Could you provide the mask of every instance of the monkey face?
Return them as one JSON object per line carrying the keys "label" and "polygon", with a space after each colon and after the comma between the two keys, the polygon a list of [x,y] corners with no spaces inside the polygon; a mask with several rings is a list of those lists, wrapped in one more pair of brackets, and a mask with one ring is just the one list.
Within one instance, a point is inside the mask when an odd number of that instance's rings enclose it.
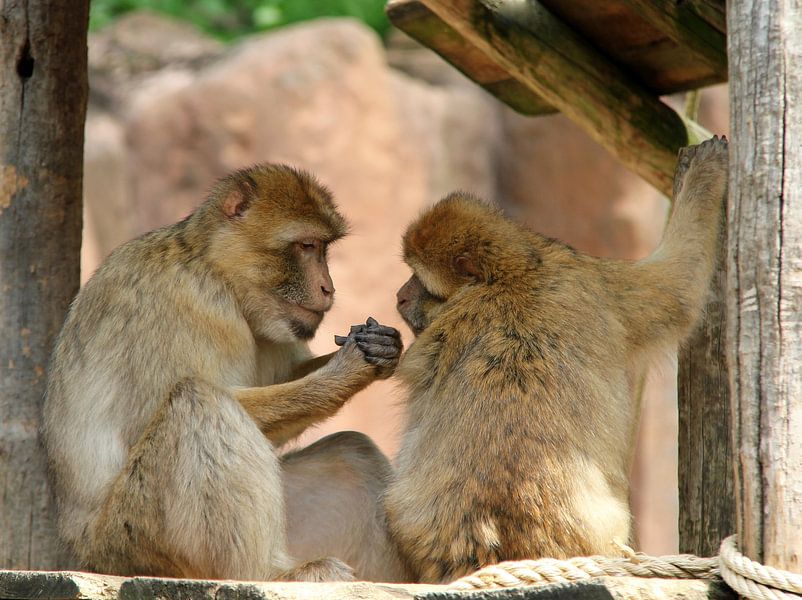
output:
{"label": "monkey face", "polygon": [[442,298],[435,296],[424,287],[417,275],[413,274],[407,282],[397,291],[397,310],[416,336],[417,336],[429,326],[445,302]]}
{"label": "monkey face", "polygon": [[305,237],[291,244],[283,253],[283,278],[276,287],[276,293],[287,305],[286,317],[295,336],[304,340],[312,338],[324,315],[332,307],[335,289],[327,265],[327,249],[328,245],[325,241],[311,237]]}
{"label": "monkey face", "polygon": [[247,322],[256,336],[282,342],[311,339],[333,302],[334,289],[327,265],[327,245],[346,234],[347,224],[337,211],[330,193],[306,173],[279,165],[262,165],[230,175],[220,183],[209,205],[211,217],[223,221],[211,243],[210,257],[231,285]]}

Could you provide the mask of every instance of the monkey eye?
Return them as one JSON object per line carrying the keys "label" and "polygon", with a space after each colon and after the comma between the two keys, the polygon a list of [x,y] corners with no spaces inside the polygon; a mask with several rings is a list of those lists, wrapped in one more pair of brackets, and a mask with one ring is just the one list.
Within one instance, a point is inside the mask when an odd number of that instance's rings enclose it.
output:
{"label": "monkey eye", "polygon": [[311,250],[315,250],[320,247],[320,242],[316,240],[303,240],[297,243],[302,250],[310,251]]}

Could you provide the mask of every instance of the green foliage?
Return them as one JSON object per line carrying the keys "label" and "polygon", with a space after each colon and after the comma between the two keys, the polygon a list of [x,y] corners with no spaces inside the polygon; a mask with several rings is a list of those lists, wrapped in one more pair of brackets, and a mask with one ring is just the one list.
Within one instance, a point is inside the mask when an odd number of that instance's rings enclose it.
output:
{"label": "green foliage", "polygon": [[205,31],[223,40],[231,40],[247,34],[279,27],[293,23],[325,16],[349,16],[359,19],[382,35],[390,28],[384,12],[385,0],[91,0],[90,29],[101,28],[120,15],[133,10],[146,9],[166,14],[178,19],[188,21]]}

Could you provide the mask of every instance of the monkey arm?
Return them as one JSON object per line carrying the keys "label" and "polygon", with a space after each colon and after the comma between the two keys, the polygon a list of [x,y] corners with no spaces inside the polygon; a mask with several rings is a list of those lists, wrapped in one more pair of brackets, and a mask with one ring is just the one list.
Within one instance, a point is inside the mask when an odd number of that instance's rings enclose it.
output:
{"label": "monkey arm", "polygon": [[336,353],[336,351],[331,353],[312,358],[300,363],[294,367],[291,376],[291,380],[299,379],[315,371],[320,368],[325,366]]}
{"label": "monkey arm", "polygon": [[641,348],[657,339],[677,341],[687,335],[701,316],[714,270],[721,226],[723,202],[727,193],[727,143],[725,139],[714,138],[696,146],[682,149],[676,173],[674,205],[659,248],[647,259],[634,263],[616,261],[604,262],[607,287],[614,293],[621,320],[626,323],[630,343],[635,348]]}
{"label": "monkey arm", "polygon": [[310,426],[336,413],[347,400],[377,378],[388,378],[396,367],[403,347],[399,332],[391,327],[383,326],[370,317],[364,325],[353,326],[348,337],[335,336],[335,342],[342,348],[334,353],[302,361],[291,373],[297,378],[288,382],[265,387],[241,388],[234,391],[236,398],[255,421],[265,435],[277,446],[297,436]]}
{"label": "monkey arm", "polygon": [[353,344],[349,357],[342,358],[342,351],[336,352],[341,355],[333,360],[329,356],[325,367],[317,369],[305,376],[290,382],[263,387],[241,388],[234,390],[234,396],[257,424],[266,437],[278,446],[295,437],[311,425],[335,414],[346,401],[376,378],[375,368],[366,362]]}

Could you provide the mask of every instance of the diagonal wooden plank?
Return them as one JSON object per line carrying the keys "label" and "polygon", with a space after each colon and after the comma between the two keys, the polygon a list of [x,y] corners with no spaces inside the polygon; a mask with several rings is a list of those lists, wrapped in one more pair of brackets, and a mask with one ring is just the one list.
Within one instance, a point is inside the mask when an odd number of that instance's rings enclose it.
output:
{"label": "diagonal wooden plank", "polygon": [[389,0],[386,6],[386,13],[393,25],[435,52],[457,69],[504,103],[520,113],[533,116],[557,112],[556,110],[531,90],[517,80],[462,37],[459,33],[442,20],[418,0]]}
{"label": "diagonal wooden plank", "polygon": [[422,0],[424,4],[464,38],[523,84],[574,121],[622,162],[668,196],[671,192],[676,153],[680,147],[701,141],[711,135],[694,122],[685,120],[636,82],[625,72],[599,54],[571,29],[556,18],[536,0]]}

